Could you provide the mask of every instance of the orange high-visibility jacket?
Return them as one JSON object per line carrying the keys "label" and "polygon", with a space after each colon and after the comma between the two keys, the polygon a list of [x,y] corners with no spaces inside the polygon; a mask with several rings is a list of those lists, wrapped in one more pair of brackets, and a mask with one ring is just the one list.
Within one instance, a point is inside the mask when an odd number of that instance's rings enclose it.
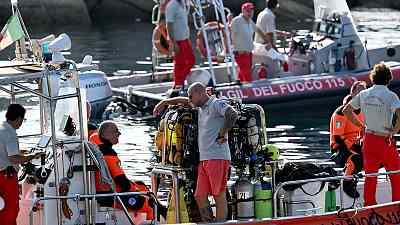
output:
{"label": "orange high-visibility jacket", "polygon": [[[330,124],[330,147],[334,152],[340,144],[335,141],[335,136],[339,136],[344,142],[347,148],[351,149],[352,145],[360,138],[360,128],[354,125],[343,113],[344,104],[335,110],[331,117]],[[360,122],[364,123],[364,117],[360,110],[353,111],[353,113]]]}

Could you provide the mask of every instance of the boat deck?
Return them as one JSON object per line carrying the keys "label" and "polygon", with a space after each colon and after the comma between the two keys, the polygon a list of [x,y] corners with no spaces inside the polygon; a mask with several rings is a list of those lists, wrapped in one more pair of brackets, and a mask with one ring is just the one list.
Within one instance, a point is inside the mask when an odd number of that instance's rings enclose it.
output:
{"label": "boat deck", "polygon": [[13,62],[1,61],[0,64],[0,85],[7,85],[15,82],[22,81],[32,80],[40,78],[43,74],[43,73],[44,72],[35,70],[33,66],[36,64],[30,63]]}

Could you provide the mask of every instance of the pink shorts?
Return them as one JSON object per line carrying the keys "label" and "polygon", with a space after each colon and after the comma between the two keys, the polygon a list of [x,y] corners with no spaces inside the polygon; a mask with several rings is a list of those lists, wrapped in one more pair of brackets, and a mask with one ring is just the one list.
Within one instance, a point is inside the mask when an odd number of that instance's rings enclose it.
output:
{"label": "pink shorts", "polygon": [[205,197],[210,194],[214,196],[218,196],[222,192],[226,191],[230,162],[229,160],[204,160],[206,161],[201,161],[198,167],[198,176],[195,197]]}

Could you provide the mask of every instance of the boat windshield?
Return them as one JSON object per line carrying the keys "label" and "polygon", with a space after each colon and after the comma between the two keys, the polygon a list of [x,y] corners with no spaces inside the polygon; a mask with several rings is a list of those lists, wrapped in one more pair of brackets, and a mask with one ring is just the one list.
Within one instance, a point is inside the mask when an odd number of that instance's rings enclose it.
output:
{"label": "boat windshield", "polygon": [[328,16],[334,14],[332,13],[346,14],[349,16],[351,16],[349,7],[348,6],[346,2],[346,0],[314,0],[314,5],[315,19],[322,19],[327,17]]}

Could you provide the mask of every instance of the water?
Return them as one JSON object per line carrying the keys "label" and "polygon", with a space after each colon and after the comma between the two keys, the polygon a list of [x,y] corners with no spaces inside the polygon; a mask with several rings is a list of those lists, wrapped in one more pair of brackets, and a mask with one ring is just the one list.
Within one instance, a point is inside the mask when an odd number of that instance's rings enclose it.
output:
{"label": "water", "polygon": [[[94,59],[100,61],[101,69],[109,74],[119,69],[140,70],[150,70],[149,66],[136,64],[136,62],[151,56],[151,48],[152,24],[135,23],[127,25],[107,25],[98,27],[84,28],[78,26],[51,28],[29,28],[32,37],[39,38],[47,35],[50,31],[57,35],[63,32],[70,34],[72,41],[72,54],[66,57],[80,61],[86,53],[93,55]],[[288,108],[282,108],[266,109],[269,142],[278,146],[281,150],[282,158],[291,159],[325,159],[329,158],[329,136],[328,127],[331,114],[342,99],[333,99],[323,104],[304,105],[300,104],[293,105]],[[122,117],[115,120],[121,130],[120,143],[115,147],[118,152],[129,177],[150,183],[149,173],[151,165],[154,160],[154,144],[153,140],[155,131],[154,122],[135,122]],[[380,44],[400,43],[400,12],[375,10],[372,14],[366,9],[359,11],[353,12],[361,36],[368,39],[368,46]],[[24,124],[20,131],[29,131],[38,124],[38,118],[30,117],[25,125]],[[0,59],[12,58],[12,50],[0,52]],[[30,115],[37,115],[38,110],[37,106],[29,106]],[[284,24],[280,24],[280,29],[287,27],[294,28]],[[28,98],[31,103],[35,103],[36,99]],[[1,110],[4,110],[5,103],[2,104]],[[299,27],[300,30],[307,27]],[[4,111],[0,117],[3,118]]]}

